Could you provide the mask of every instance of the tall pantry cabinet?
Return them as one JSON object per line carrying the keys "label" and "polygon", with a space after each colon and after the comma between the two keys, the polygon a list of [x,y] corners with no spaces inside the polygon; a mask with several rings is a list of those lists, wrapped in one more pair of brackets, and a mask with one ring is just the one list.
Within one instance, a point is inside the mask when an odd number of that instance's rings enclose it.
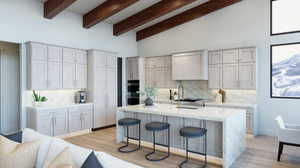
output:
{"label": "tall pantry cabinet", "polygon": [[89,101],[94,103],[94,108],[93,127],[96,128],[103,127],[115,124],[117,107],[117,53],[103,51],[97,50],[88,50],[88,77],[89,81],[88,83],[89,97]]}

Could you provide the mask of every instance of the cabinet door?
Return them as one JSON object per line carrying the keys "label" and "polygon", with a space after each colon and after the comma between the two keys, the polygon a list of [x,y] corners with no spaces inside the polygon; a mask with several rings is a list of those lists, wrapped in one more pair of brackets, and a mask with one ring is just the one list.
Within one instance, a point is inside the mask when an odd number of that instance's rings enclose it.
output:
{"label": "cabinet door", "polygon": [[103,68],[96,68],[94,73],[98,75],[93,79],[95,80],[94,83],[98,83],[97,84],[94,89],[94,93],[100,93],[98,94],[94,94],[94,103],[95,101],[94,108],[94,113],[93,119],[94,119],[93,123],[93,127],[95,128],[102,127],[106,125],[106,106],[107,102],[106,95],[106,81],[105,83],[106,77],[106,70]]}
{"label": "cabinet door", "polygon": [[256,87],[256,64],[254,63],[240,63],[239,66],[239,88],[242,89],[255,89]]}
{"label": "cabinet door", "polygon": [[48,53],[47,57],[48,55],[47,59],[48,58],[47,60],[53,62],[61,62],[62,60],[62,48],[60,47],[52,46],[48,46]]}
{"label": "cabinet door", "polygon": [[82,89],[88,88],[87,87],[87,65],[77,64],[76,67],[76,87]]}
{"label": "cabinet door", "polygon": [[63,48],[63,62],[72,63],[76,63],[76,59],[75,50],[70,48]]}
{"label": "cabinet door", "polygon": [[[201,56],[198,52],[197,54],[182,56],[173,56],[172,60],[173,72],[172,77],[173,75],[173,80],[197,80],[201,79],[202,75],[201,74],[203,73],[199,67],[201,67]],[[186,66],[181,66],[184,65]]]}
{"label": "cabinet door", "polygon": [[31,88],[29,89],[36,90],[40,90],[47,89],[47,62],[45,61],[40,61],[32,60],[31,65]]}
{"label": "cabinet door", "polygon": [[102,53],[103,52],[93,51],[95,56],[95,63],[96,67],[102,68],[106,67],[107,63],[106,62],[108,61],[106,60],[107,58],[106,54]]}
{"label": "cabinet door", "polygon": [[76,50],[76,60],[77,64],[82,64],[86,65],[87,63],[87,51],[83,50]]}
{"label": "cabinet door", "polygon": [[76,87],[76,65],[77,64],[73,63],[64,62],[63,65],[63,88],[66,89],[75,89]]}
{"label": "cabinet door", "polygon": [[117,56],[115,54],[107,53],[106,60],[106,66],[110,68],[116,68],[117,66]]}
{"label": "cabinet door", "polygon": [[58,62],[48,62],[47,70],[48,76],[47,74],[48,79],[47,81],[48,87],[46,88],[51,89],[61,89],[62,87],[62,63]]}
{"label": "cabinet door", "polygon": [[223,64],[223,73],[222,71],[223,77],[223,88],[226,89],[237,89],[238,87],[238,64]]}
{"label": "cabinet door", "polygon": [[92,111],[90,110],[85,110],[85,111],[81,113],[82,123],[82,127],[81,129],[83,130],[92,128]]}
{"label": "cabinet door", "polygon": [[239,58],[239,50],[237,49],[230,49],[228,50],[223,50],[223,62],[224,64],[233,63],[237,63]]}
{"label": "cabinet door", "polygon": [[241,48],[243,49],[239,49],[239,62],[242,63],[256,62],[256,48]]}
{"label": "cabinet door", "polygon": [[145,77],[145,86],[148,87],[155,87],[155,73],[154,73],[155,71],[153,69],[149,68],[147,70],[146,68]]}
{"label": "cabinet door", "polygon": [[116,88],[116,73],[115,69],[108,69],[107,72],[106,84],[107,100],[107,116],[106,114],[107,120],[107,124],[110,125],[115,124],[116,120],[117,102],[117,98],[116,93],[117,95]]}
{"label": "cabinet door", "polygon": [[133,80],[133,73],[132,75],[133,69],[133,63],[131,62],[133,62],[131,58],[127,58],[127,63],[126,67],[128,68],[126,68],[127,72],[127,80]]}
{"label": "cabinet door", "polygon": [[209,78],[208,82],[210,90],[211,89],[218,89],[222,88],[222,65],[218,64],[214,65],[209,65]]}
{"label": "cabinet door", "polygon": [[53,121],[54,121],[52,117],[51,113],[50,113],[46,111],[38,111],[37,118],[37,131],[42,134],[50,136],[53,136]]}
{"label": "cabinet door", "polygon": [[177,117],[168,117],[168,123],[171,125],[170,130],[170,138],[171,136],[170,140],[171,146],[176,148],[183,149],[184,145],[183,147],[183,139],[184,139],[180,134],[179,130],[184,126],[183,122],[183,118]]}
{"label": "cabinet door", "polygon": [[47,45],[40,44],[36,43],[30,43],[31,59],[33,60],[46,61],[47,59]]}
{"label": "cabinet door", "polygon": [[222,51],[211,51],[207,54],[209,54],[209,64],[212,65],[217,64],[221,64],[222,62]]}
{"label": "cabinet door", "polygon": [[65,109],[60,109],[58,110],[57,110],[53,113],[54,117],[54,118],[53,135],[55,136],[62,135],[68,133],[68,121],[67,110]]}
{"label": "cabinet door", "polygon": [[81,119],[81,112],[79,108],[75,107],[74,108],[70,108],[69,111],[69,117],[68,121],[69,119],[68,125],[69,123],[69,131],[72,132],[80,131],[82,126]]}

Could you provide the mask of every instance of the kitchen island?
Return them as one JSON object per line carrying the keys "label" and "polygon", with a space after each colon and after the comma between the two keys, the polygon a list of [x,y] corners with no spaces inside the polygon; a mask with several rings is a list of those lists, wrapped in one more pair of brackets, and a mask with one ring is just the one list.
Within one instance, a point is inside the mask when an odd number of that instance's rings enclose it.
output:
{"label": "kitchen island", "polygon": [[[184,150],[184,144],[185,140],[179,134],[179,129],[186,126],[205,127],[208,131],[207,136],[208,140],[207,149],[208,155],[221,160],[222,167],[228,168],[239,156],[245,149],[246,127],[246,110],[216,107],[200,107],[197,109],[193,109],[177,108],[176,105],[166,104],[159,104],[152,107],[146,107],[143,105],[129,106],[118,108],[117,118],[118,120],[126,117],[137,118],[141,120],[141,139],[145,142],[152,142],[152,134],[145,129],[145,124],[153,121],[168,122],[170,125],[171,136],[170,137],[172,152],[180,150]],[[201,138],[190,139],[190,149],[197,151],[201,151]],[[117,144],[125,140],[124,128],[117,125]],[[167,132],[163,131],[158,133],[158,142],[166,144],[167,138]],[[130,137],[138,138],[138,127],[130,127]]]}

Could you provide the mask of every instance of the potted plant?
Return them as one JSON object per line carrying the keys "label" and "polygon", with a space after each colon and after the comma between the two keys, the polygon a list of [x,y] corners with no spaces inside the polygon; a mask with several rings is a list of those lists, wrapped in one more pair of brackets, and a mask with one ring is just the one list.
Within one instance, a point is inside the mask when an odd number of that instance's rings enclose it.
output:
{"label": "potted plant", "polygon": [[144,89],[145,90],[141,92],[141,95],[146,97],[145,102],[144,100],[145,106],[153,106],[154,102],[154,98],[156,95],[157,90],[155,88],[151,87],[147,87]]}
{"label": "potted plant", "polygon": [[37,106],[43,106],[48,99],[44,96],[39,95],[41,94],[36,93],[36,91],[33,91],[34,105]]}

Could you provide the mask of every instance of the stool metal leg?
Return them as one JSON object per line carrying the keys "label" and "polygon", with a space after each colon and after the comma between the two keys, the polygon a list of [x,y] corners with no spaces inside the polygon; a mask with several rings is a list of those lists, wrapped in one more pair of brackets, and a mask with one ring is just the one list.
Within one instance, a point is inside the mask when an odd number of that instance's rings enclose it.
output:
{"label": "stool metal leg", "polygon": [[170,128],[168,128],[168,145],[158,144],[159,145],[166,146],[168,147],[168,151],[167,155],[161,158],[157,159],[153,159],[149,158],[150,156],[156,153],[156,150],[155,145],[157,144],[155,138],[155,131],[153,131],[153,148],[152,152],[149,153],[145,155],[145,158],[150,161],[161,161],[169,157],[170,155]]}
{"label": "stool metal leg", "polygon": [[140,123],[139,126],[139,139],[137,139],[139,142],[139,146],[137,148],[130,150],[123,150],[129,146],[129,139],[133,139],[135,138],[130,138],[129,135],[129,128],[130,127],[126,126],[126,135],[127,133],[126,138],[126,143],[125,145],[120,147],[118,150],[119,152],[124,153],[128,153],[136,151],[140,149],[141,147],[141,132]]}
{"label": "stool metal leg", "polygon": [[[186,159],[182,162],[180,163],[179,168],[183,168],[183,165],[187,163],[188,163],[189,159],[188,155],[189,151],[188,147],[188,139],[186,136]],[[205,152],[204,154],[205,158],[205,161],[203,166],[201,167],[204,168],[207,166],[207,136],[205,133],[204,137],[205,136],[204,148]],[[192,152],[194,153],[195,153],[197,152]],[[191,152],[193,151],[190,151]]]}

